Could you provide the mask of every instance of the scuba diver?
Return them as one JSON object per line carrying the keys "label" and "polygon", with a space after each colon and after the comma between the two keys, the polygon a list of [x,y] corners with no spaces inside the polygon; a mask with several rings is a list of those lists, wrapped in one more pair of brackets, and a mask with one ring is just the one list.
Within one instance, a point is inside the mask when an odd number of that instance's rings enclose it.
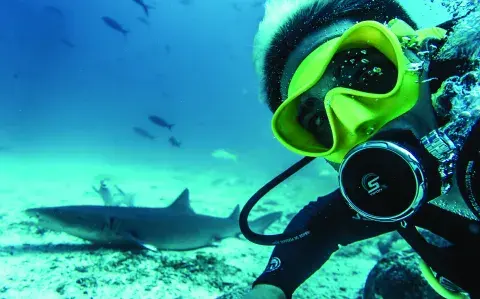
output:
{"label": "scuba diver", "polygon": [[[480,298],[480,284],[475,271],[480,268],[480,112],[480,29],[476,25],[480,16],[480,9],[476,7],[453,19],[431,28],[419,28],[396,0],[267,0],[264,17],[255,38],[254,59],[257,72],[261,78],[265,101],[273,114],[272,127],[275,138],[289,150],[305,157],[268,183],[252,196],[241,212],[240,227],[246,238],[257,244],[275,246],[267,266],[245,298],[291,298],[294,291],[327,261],[340,244],[345,245],[397,230],[421,258],[420,268],[430,285],[441,295],[448,298]],[[304,207],[291,221],[283,233],[275,235],[260,235],[250,229],[247,220],[250,211],[264,195],[317,157],[323,158],[338,171],[339,188]],[[422,229],[427,230],[447,242],[448,246],[436,247],[424,238]]]}

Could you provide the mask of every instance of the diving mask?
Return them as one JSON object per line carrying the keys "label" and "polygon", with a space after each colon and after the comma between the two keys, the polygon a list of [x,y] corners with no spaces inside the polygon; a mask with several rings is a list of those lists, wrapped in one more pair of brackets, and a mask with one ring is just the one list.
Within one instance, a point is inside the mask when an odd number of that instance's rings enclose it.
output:
{"label": "diving mask", "polygon": [[[294,74],[288,88],[288,97],[275,112],[272,121],[272,129],[275,136],[283,145],[292,151],[305,156],[322,157],[331,162],[340,163],[348,152],[355,146],[367,140],[381,129],[385,124],[409,111],[416,103],[419,97],[420,83],[416,57],[406,52],[403,48],[413,48],[427,37],[441,38],[446,33],[438,28],[430,29],[426,35],[424,30],[415,31],[403,21],[396,19],[389,22],[387,26],[374,21],[364,21],[353,26],[339,37],[330,40],[320,46],[304,59]],[[359,51],[364,52],[380,52],[395,69],[396,81],[389,85],[381,81],[379,86],[392,85],[388,90],[374,90],[362,88],[351,84],[344,85],[338,84],[325,93],[321,109],[324,115],[323,119],[316,118],[317,123],[324,121],[331,132],[332,143],[320,142],[318,137],[308,129],[308,125],[298,120],[302,102],[302,97],[322,80],[326,72],[339,53]],[[358,55],[356,59],[344,59],[346,66],[353,63],[358,68],[368,61],[369,56],[362,57]],[[379,66],[366,70],[372,72],[382,72],[385,68]],[[391,79],[391,74],[385,74],[382,78]]]}

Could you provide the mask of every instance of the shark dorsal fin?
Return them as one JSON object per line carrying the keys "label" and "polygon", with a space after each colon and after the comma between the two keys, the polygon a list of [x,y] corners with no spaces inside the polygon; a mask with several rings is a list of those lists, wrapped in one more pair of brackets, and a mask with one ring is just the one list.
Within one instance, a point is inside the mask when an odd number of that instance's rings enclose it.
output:
{"label": "shark dorsal fin", "polygon": [[170,209],[174,209],[179,212],[185,212],[195,214],[195,213],[191,207],[190,203],[189,194],[189,189],[185,188],[182,192],[177,198],[168,208]]}
{"label": "shark dorsal fin", "polygon": [[240,215],[240,209],[239,205],[237,205],[234,210],[228,218],[236,221],[239,219]]}

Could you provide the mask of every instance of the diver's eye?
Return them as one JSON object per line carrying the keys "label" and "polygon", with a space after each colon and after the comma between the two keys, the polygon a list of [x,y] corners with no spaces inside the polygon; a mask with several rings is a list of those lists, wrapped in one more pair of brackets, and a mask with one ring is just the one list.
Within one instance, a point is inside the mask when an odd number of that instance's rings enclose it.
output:
{"label": "diver's eye", "polygon": [[314,112],[316,106],[316,102],[320,100],[314,97],[308,97],[307,99],[303,100],[301,100],[301,102],[298,108],[298,118],[303,121],[306,118]]}
{"label": "diver's eye", "polygon": [[320,100],[314,97],[310,97],[308,98],[307,98],[303,104],[303,106],[307,109],[314,109],[315,105],[315,101],[316,102]]}
{"label": "diver's eye", "polygon": [[315,97],[309,97],[305,100],[303,100],[299,107],[299,111],[298,116],[299,121],[305,129],[312,130],[319,126],[321,126],[326,122],[327,118],[326,114],[323,108],[322,101]]}
{"label": "diver's eye", "polygon": [[328,119],[326,114],[321,112],[318,112],[311,118],[309,122],[308,127],[312,129],[315,128],[322,126],[327,123]]}

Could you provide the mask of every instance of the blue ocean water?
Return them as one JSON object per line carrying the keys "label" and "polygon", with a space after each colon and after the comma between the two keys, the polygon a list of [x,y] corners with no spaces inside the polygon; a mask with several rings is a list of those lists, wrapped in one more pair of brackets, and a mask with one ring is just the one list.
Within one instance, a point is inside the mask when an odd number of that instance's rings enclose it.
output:
{"label": "blue ocean water", "polygon": [[[270,128],[271,112],[258,99],[259,82],[254,72],[252,57],[253,38],[264,10],[262,1],[153,1],[148,3],[152,8],[147,16],[140,5],[131,0],[115,1],[111,0],[67,2],[57,0],[41,1],[0,0],[0,66],[0,146],[9,149],[11,154],[42,158],[63,157],[67,159],[106,159],[110,162],[170,164],[199,169],[212,166],[211,151],[222,148],[239,156],[243,172],[255,168],[272,176],[300,158],[286,150],[273,138]],[[151,123],[146,117],[156,114],[174,125],[172,133]],[[125,36],[107,26],[102,19],[105,15],[113,19],[130,32]],[[141,127],[158,138],[153,142],[134,133],[131,127]],[[172,147],[167,140],[173,136],[182,143],[181,148]],[[432,18],[442,18],[442,14],[428,14]],[[426,20],[422,14],[418,19]]]}
{"label": "blue ocean water", "polygon": [[[259,84],[252,62],[252,43],[259,22],[263,15],[263,0],[153,0],[146,3],[152,6],[147,17],[139,4],[131,0],[88,0],[80,1],[50,0],[0,0],[0,163],[9,163],[9,168],[0,168],[0,182],[16,167],[27,174],[33,161],[43,161],[43,173],[36,171],[39,183],[31,193],[25,191],[31,187],[20,180],[12,186],[0,185],[2,207],[8,207],[7,200],[27,198],[31,205],[48,205],[53,193],[56,200],[65,194],[54,194],[57,190],[76,197],[64,204],[81,204],[84,198],[101,201],[93,195],[84,195],[92,189],[88,183],[71,181],[73,187],[64,185],[80,168],[48,168],[49,163],[110,165],[108,172],[117,165],[132,169],[130,174],[121,174],[124,182],[141,180],[144,167],[164,170],[177,169],[191,174],[180,179],[183,186],[192,188],[189,180],[195,175],[205,188],[193,187],[192,198],[198,202],[194,207],[198,212],[201,199],[220,197],[216,189],[223,188],[224,206],[207,205],[207,211],[220,210],[222,215],[230,213],[235,204],[245,202],[248,195],[301,157],[287,151],[273,138],[270,127],[271,112],[258,99]],[[295,176],[305,180],[300,184],[285,184],[275,199],[283,200],[271,209],[291,214],[274,228],[282,231],[294,212],[316,196],[331,190],[336,186],[336,176],[321,160]],[[425,26],[434,25],[446,19],[448,15],[415,8],[419,1],[406,1],[407,6]],[[220,184],[218,178],[201,180],[211,169],[228,177],[250,178],[246,193],[236,194],[242,183]],[[257,275],[266,261],[271,248],[255,248],[246,259],[259,254],[254,262]],[[30,232],[28,239],[4,237],[2,242],[10,244],[27,244],[43,237]],[[50,185],[42,187],[47,171],[62,171],[65,181],[52,181]],[[239,158],[236,162],[211,157],[216,149],[223,149]],[[107,26],[101,18],[106,16],[113,19],[129,32],[125,35]],[[154,114],[174,125],[171,131],[154,124],[147,118]],[[158,196],[163,196],[168,183],[151,191],[154,206]],[[140,127],[156,137],[154,141],[134,133],[133,127]],[[10,264],[27,250],[20,246]],[[168,141],[172,137],[181,142],[181,147],[174,147]],[[98,173],[89,173],[92,180],[104,174],[100,165]],[[71,271],[66,267],[54,273],[60,277]],[[56,240],[57,235],[46,235],[45,242]],[[31,287],[29,293],[38,298],[40,292]],[[251,283],[253,276],[249,273],[242,283]],[[52,282],[48,290],[61,294]],[[113,285],[106,280],[99,282],[100,287]],[[6,209],[1,209],[0,219],[9,213]],[[239,251],[231,246],[228,257]],[[12,222],[22,220],[15,215],[9,218]],[[43,277],[37,277],[35,282],[42,286]],[[225,195],[230,193],[234,199],[231,203]],[[145,194],[138,188],[129,191]],[[50,263],[43,255],[38,260]],[[6,298],[15,298],[13,290]],[[112,267],[109,273],[116,273],[117,268]],[[7,274],[13,278],[15,268]],[[174,195],[161,205],[169,204]],[[156,295],[167,293],[157,289]],[[215,256],[221,251],[211,250]],[[335,265],[331,273],[338,273]],[[150,278],[156,283],[161,279]],[[152,264],[158,260],[154,255]]]}
{"label": "blue ocean water", "polygon": [[[206,2],[156,1],[148,3],[153,7],[147,17],[139,5],[132,1],[31,1],[1,0],[0,6],[0,99],[2,106],[0,118],[1,141],[15,153],[87,159],[102,156],[141,163],[174,161],[185,166],[204,165],[211,159],[210,154],[214,149],[223,148],[239,156],[244,163],[277,171],[298,158],[284,150],[273,138],[269,126],[271,113],[257,98],[259,88],[251,60],[251,46],[256,29],[263,12],[262,4],[254,1],[214,1]],[[146,118],[153,113],[176,125],[171,132],[153,124]],[[125,36],[109,27],[102,20],[103,15],[112,18],[130,32]],[[132,133],[133,126],[144,128],[158,138],[154,142]],[[182,142],[181,148],[172,148],[168,141],[171,136]]]}

